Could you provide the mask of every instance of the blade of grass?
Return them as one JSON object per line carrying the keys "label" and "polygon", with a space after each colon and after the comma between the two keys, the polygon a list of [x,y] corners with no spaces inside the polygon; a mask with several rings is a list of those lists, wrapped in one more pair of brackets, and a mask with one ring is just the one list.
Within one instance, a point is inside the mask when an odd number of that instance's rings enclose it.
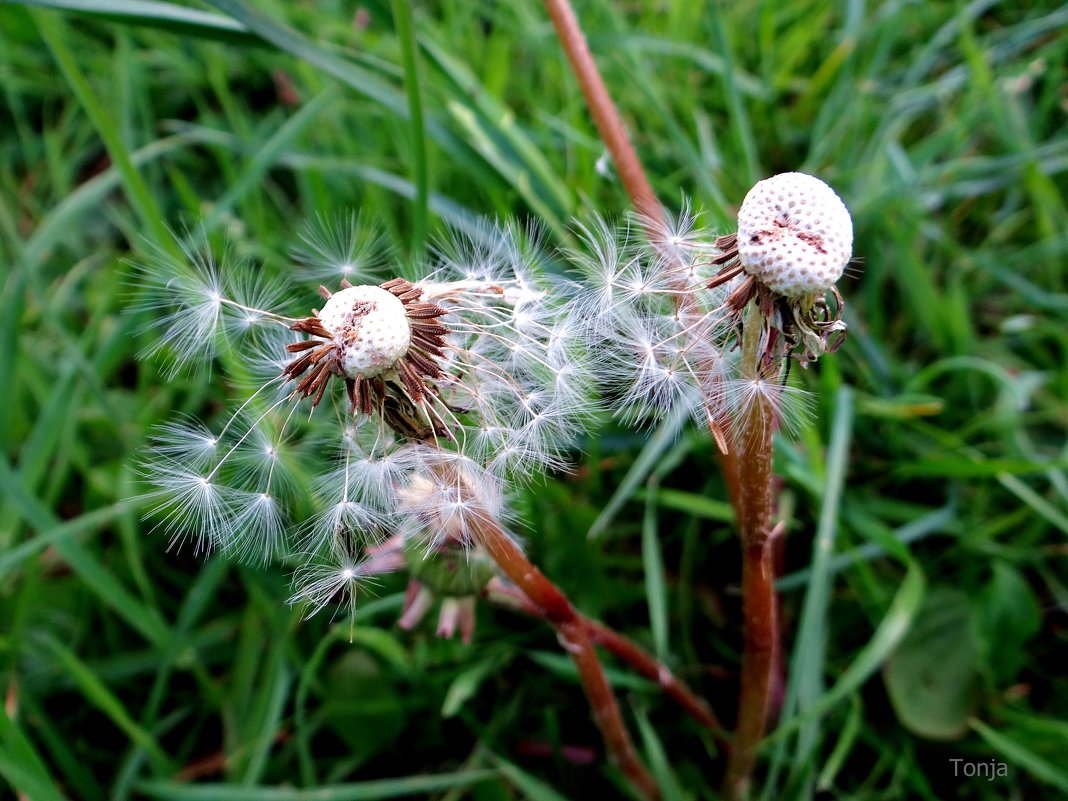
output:
{"label": "blade of grass", "polygon": [[651,495],[655,496],[657,504],[663,508],[683,512],[697,518],[729,523],[734,522],[734,512],[728,501],[721,501],[699,494],[676,489],[660,487],[648,487],[635,493],[635,498],[639,500],[646,499]]}
{"label": "blade of grass", "polygon": [[683,408],[679,407],[674,410],[654,432],[625,476],[590,528],[586,538],[593,540],[604,534],[620,510],[635,493],[656,466],[660,458],[672,444],[685,424],[689,413]]}
{"label": "blade of grass", "polygon": [[550,786],[521,769],[517,766],[491,753],[491,759],[500,775],[504,778],[523,794],[523,798],[529,801],[569,801],[566,797],[559,793]]}
{"label": "blade of grass", "polygon": [[211,231],[219,225],[238,201],[261,183],[265,174],[276,162],[284,150],[309,127],[319,114],[338,98],[335,87],[329,87],[305,105],[295,114],[287,120],[262,145],[253,151],[250,161],[241,173],[230,185],[223,196],[214,203],[211,211],[203,223],[205,230]]}
{"label": "blade of grass", "polygon": [[[826,458],[827,470],[816,536],[814,540],[809,577],[790,669],[790,691],[786,704],[792,709],[808,709],[817,699],[823,690],[823,676],[829,627],[827,619],[834,574],[830,568],[837,532],[837,519],[846,472],[852,434],[853,400],[852,391],[844,386],[839,389],[834,402],[835,411],[830,441]],[[819,718],[809,718],[799,731],[795,764],[809,763],[820,732]]]}
{"label": "blade of grass", "polygon": [[657,479],[654,477],[649,480],[650,490],[647,494],[642,529],[642,559],[647,602],[654,652],[659,659],[663,660],[668,652],[669,630],[667,589],[659,538],[657,508],[655,488]]}
{"label": "blade of grass", "polygon": [[[117,581],[110,571],[83,545],[71,538],[55,539],[52,544],[63,559],[87,586],[99,597],[103,604],[110,607],[132,627],[152,643],[159,645],[166,641],[167,626],[156,610],[146,606]],[[0,458],[0,489],[38,533],[54,530],[59,527],[59,521],[37,499],[25,492],[6,459]]]}
{"label": "blade of grass", "polygon": [[1068,773],[1063,770],[1061,766],[1055,765],[981,721],[973,720],[968,724],[987,744],[1008,761],[1026,771],[1039,780],[1057,788],[1062,792],[1068,793]]}
{"label": "blade of grass", "polygon": [[[893,538],[902,545],[910,544],[945,529],[957,516],[956,504],[947,505],[894,530],[892,534]],[[887,555],[887,550],[877,542],[869,542],[834,556],[830,559],[826,569],[833,575],[843,571],[860,561],[869,561]],[[785,592],[807,586],[810,579],[811,568],[806,568],[782,577],[776,584],[778,591]],[[866,519],[864,523],[875,524]],[[850,517],[848,510],[845,516]]]}
{"label": "blade of grass", "polygon": [[114,116],[108,114],[79,66],[76,58],[66,43],[67,36],[66,27],[59,17],[53,13],[29,9],[38,29],[91,123],[101,138],[110,158],[117,168],[128,199],[142,223],[159,243],[174,242],[168,236],[162,215],[151,192],[135,166],[123,141]]}
{"label": "blade of grass", "polygon": [[887,611],[869,642],[858,652],[853,660],[832,687],[803,712],[783,722],[778,729],[765,738],[765,745],[778,743],[796,732],[808,719],[822,715],[856,691],[879,669],[907,632],[926,593],[926,581],[918,564],[912,563]]}
{"label": "blade of grass", "polygon": [[166,782],[143,782],[136,787],[144,795],[169,801],[373,801],[433,793],[458,787],[469,787],[497,776],[497,772],[489,770],[470,770],[449,774],[407,777],[396,779],[386,779],[348,784],[326,785],[307,790],[288,787],[239,787],[221,784],[207,784],[185,785]]}
{"label": "blade of grass", "polygon": [[514,173],[520,176],[529,171],[534,179],[532,191],[536,191],[539,197],[544,196],[543,204],[552,211],[554,219],[561,219],[568,214],[573,205],[572,194],[565,183],[554,171],[546,156],[519,123],[515,112],[493,97],[479,79],[462,60],[454,57],[440,44],[424,36],[421,43],[428,56],[453,85],[449,94],[462,103],[472,101],[480,122],[494,134],[491,138],[500,140],[514,152],[514,159],[522,164]]}
{"label": "blade of grass", "polygon": [[144,729],[133,719],[117,696],[70,650],[49,635],[41,637],[44,645],[58,661],[60,667],[73,681],[76,687],[89,704],[99,710],[107,717],[135,743],[144,750],[158,771],[167,772],[170,766],[170,761],[162,747],[149,732]]}
{"label": "blade of grass", "polygon": [[684,790],[675,772],[672,768],[671,760],[661,740],[644,711],[640,709],[635,709],[635,717],[651,771],[653,772],[663,796],[664,801],[686,801],[690,796]]}
{"label": "blade of grass", "polygon": [[[406,100],[396,88],[382,80],[371,71],[336,56],[320,45],[292,28],[274,20],[242,0],[208,0],[209,3],[247,27],[251,31],[276,47],[338,79],[361,95],[378,103],[401,119],[410,119]],[[486,177],[483,164],[471,156],[471,150],[457,137],[442,124],[435,114],[428,111],[425,115],[425,128],[428,135],[459,164],[465,165],[471,172],[472,181]]]}
{"label": "blade of grass", "polygon": [[417,48],[410,0],[393,0],[392,4],[395,28],[400,45],[405,78],[404,81],[408,102],[413,181],[416,191],[412,212],[411,242],[409,252],[418,256],[423,253],[427,230],[427,216],[429,196],[429,183],[427,163],[427,145],[422,102]]}
{"label": "blade of grass", "polygon": [[49,8],[101,17],[115,22],[146,26],[186,36],[236,42],[245,44],[259,41],[257,37],[251,35],[243,25],[228,17],[170,3],[150,0],[18,0],[23,5]]}
{"label": "blade of grass", "polygon": [[[209,603],[214,600],[223,581],[231,567],[225,559],[209,560],[193,581],[171,630],[169,640],[159,656],[153,660],[157,665],[152,687],[141,714],[141,725],[143,729],[151,731],[156,725],[161,708],[166,698],[171,676],[180,657],[197,653],[191,639],[194,624],[206,613]],[[134,743],[122,765],[116,772],[116,780],[111,790],[111,798],[115,801],[122,801],[129,797],[143,760],[148,754],[140,744]]]}
{"label": "blade of grass", "polygon": [[0,776],[4,777],[14,790],[34,801],[66,801],[52,780],[44,763],[30,740],[8,716],[8,711],[4,705],[0,705]]}
{"label": "blade of grass", "polygon": [[[43,261],[62,239],[77,227],[76,223],[84,215],[99,209],[104,199],[114,188],[122,183],[122,174],[117,165],[113,165],[83,183],[52,207],[42,219],[27,240],[24,255],[24,263],[31,269]],[[129,160],[134,167],[140,167],[187,147],[206,141],[200,132],[194,130],[157,140],[131,153]]]}
{"label": "blade of grass", "polygon": [[[355,176],[388,190],[401,197],[414,200],[416,191],[412,183],[396,175],[373,166],[341,157],[315,155],[287,150],[277,156],[276,163],[295,171],[314,171]],[[431,192],[429,199],[429,207],[436,215],[457,228],[475,234],[482,230],[477,224],[478,216],[473,210],[439,193]],[[195,136],[200,141],[227,148],[237,152],[248,152],[248,144],[229,132],[181,123],[171,123],[172,127]]]}
{"label": "blade of grass", "polygon": [[49,547],[58,547],[61,542],[70,538],[77,537],[111,523],[130,507],[131,501],[123,500],[106,507],[99,508],[62,522],[51,528],[38,532],[36,536],[0,554],[0,582],[17,569],[28,559]]}
{"label": "blade of grass", "polygon": [[752,186],[760,176],[759,158],[751,121],[742,97],[742,90],[735,76],[733,52],[720,13],[712,13],[707,17],[713,40],[719,52],[723,54],[723,81],[731,128],[743,158],[743,186]]}

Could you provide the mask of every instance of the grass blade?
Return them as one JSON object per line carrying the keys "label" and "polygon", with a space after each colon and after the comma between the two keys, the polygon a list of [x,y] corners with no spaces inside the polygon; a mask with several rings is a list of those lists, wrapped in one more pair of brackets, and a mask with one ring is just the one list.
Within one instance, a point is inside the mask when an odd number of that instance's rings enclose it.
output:
{"label": "grass blade", "polygon": [[410,245],[410,254],[422,254],[427,232],[427,217],[429,193],[429,184],[427,164],[427,146],[422,103],[417,47],[410,0],[393,0],[392,4],[396,31],[400,44],[405,77],[404,81],[408,101],[413,180],[416,191],[412,212],[412,229]]}
{"label": "grass blade", "polygon": [[116,22],[151,27],[186,36],[246,43],[258,42],[257,38],[248,33],[246,28],[234,20],[224,16],[165,2],[155,2],[151,0],[19,0],[24,5],[42,7],[101,17]]}
{"label": "grass blade", "polygon": [[167,782],[145,782],[138,785],[138,790],[149,797],[173,801],[373,801],[429,794],[457,788],[465,788],[495,777],[497,772],[486,770],[469,770],[448,774],[407,777],[399,779],[387,779],[348,784],[326,785],[306,790],[289,787],[239,787],[221,784],[206,784],[186,785]]}

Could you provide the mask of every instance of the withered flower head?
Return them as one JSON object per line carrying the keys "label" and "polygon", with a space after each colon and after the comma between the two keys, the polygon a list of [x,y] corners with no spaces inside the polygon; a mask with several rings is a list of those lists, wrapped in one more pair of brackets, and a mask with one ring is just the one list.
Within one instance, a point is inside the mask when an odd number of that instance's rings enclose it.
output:
{"label": "withered flower head", "polygon": [[[333,293],[321,286],[319,292],[327,302],[322,310],[293,324],[290,328],[316,338],[288,344],[287,351],[301,354],[286,366],[282,375],[297,381],[294,392],[301,397],[311,397],[313,407],[320,403],[332,375],[344,382],[352,413],[370,415],[377,411],[395,432],[411,439],[425,439],[435,432],[449,437],[449,428],[440,424],[434,401],[442,402],[435,381],[442,378],[448,327],[439,320],[450,312],[446,307],[421,300],[425,289],[398,277],[379,286],[367,285],[354,286],[344,279],[339,292]],[[419,424],[405,409],[425,411],[426,424]]]}
{"label": "withered flower head", "polygon": [[[662,419],[676,409],[710,428],[721,448],[728,448],[732,425],[758,397],[772,401],[788,431],[806,415],[803,393],[790,386],[782,375],[785,354],[805,365],[838,346],[844,334],[843,301],[835,285],[852,256],[852,223],[847,209],[834,191],[819,179],[799,173],[787,173],[760,182],[746,195],[738,214],[738,232],[720,236],[698,227],[696,218],[687,211],[665,224],[649,220],[615,229],[600,222],[581,228],[584,247],[573,255],[589,286],[580,315],[586,322],[590,344],[603,350],[594,367],[613,393],[619,416],[634,421]],[[764,326],[761,375],[740,375],[736,365],[743,313],[755,302]]]}
{"label": "withered flower head", "polygon": [[[309,239],[320,278],[330,266],[337,279],[333,291],[320,286],[321,309],[294,314],[291,307],[311,303],[285,284],[264,280],[251,265],[219,265],[201,249],[186,245],[181,261],[164,253],[137,272],[152,330],[161,332],[160,350],[181,361],[212,362],[235,379],[226,384],[239,395],[230,412],[217,421],[176,420],[158,429],[143,468],[159,523],[176,541],[191,537],[200,549],[219,549],[262,562],[277,556],[297,563],[295,598],[320,608],[332,594],[367,576],[364,547],[398,532],[432,550],[453,544],[456,515],[499,494],[500,484],[557,466],[590,413],[589,379],[577,352],[585,345],[572,308],[539,269],[542,255],[527,231],[486,225],[471,235],[454,235],[440,245],[434,269],[424,279],[377,279],[353,258],[368,251],[345,239],[363,235],[358,226],[339,226]],[[450,495],[442,477],[463,474],[465,486]],[[248,386],[248,374],[263,376]]]}

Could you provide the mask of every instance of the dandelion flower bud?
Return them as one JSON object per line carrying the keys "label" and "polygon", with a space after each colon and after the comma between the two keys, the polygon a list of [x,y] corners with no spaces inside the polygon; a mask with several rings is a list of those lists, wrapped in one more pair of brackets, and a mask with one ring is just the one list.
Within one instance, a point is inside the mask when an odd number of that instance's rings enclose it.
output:
{"label": "dandelion flower bud", "polygon": [[829,290],[841,276],[852,254],[853,229],[850,214],[834,190],[818,178],[800,172],[789,172],[773,176],[756,184],[745,197],[738,214],[737,248],[742,268],[775,293],[791,299]]}
{"label": "dandelion flower bud", "polygon": [[343,372],[350,378],[374,378],[390,368],[407,353],[411,342],[411,328],[403,302],[390,292],[378,286],[361,285],[346,288],[331,295],[318,317],[323,326],[338,344]]}

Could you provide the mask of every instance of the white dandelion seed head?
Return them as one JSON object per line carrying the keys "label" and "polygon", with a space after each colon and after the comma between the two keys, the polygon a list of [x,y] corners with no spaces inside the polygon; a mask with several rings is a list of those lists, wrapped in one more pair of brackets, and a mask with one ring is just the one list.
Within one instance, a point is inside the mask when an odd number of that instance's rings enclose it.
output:
{"label": "white dandelion seed head", "polygon": [[742,268],[776,293],[792,299],[823,292],[833,286],[841,276],[852,255],[853,230],[851,217],[843,202],[830,186],[814,176],[789,171],[758,182],[747,194],[738,213],[737,246]]}
{"label": "white dandelion seed head", "polygon": [[340,290],[329,298],[318,316],[324,328],[331,333],[341,350],[343,370],[351,378],[373,378],[392,368],[408,351],[411,343],[411,327],[403,303],[393,294],[379,286],[359,285]]}
{"label": "white dandelion seed head", "polygon": [[356,223],[351,220],[304,244],[309,265],[331,275],[321,311],[293,305],[301,293],[279,293],[280,284],[242,272],[255,267],[247,262],[224,263],[198,250],[186,250],[184,261],[169,256],[138,274],[142,289],[153,290],[153,300],[140,309],[156,314],[153,328],[180,357],[216,357],[232,400],[226,413],[203,424],[180,418],[156,431],[142,464],[155,518],[173,540],[256,563],[280,559],[297,566],[292,600],[306,602],[311,612],[340,602],[352,604],[356,586],[384,563],[373,556],[390,532],[429,550],[443,544],[467,549],[480,519],[506,517],[505,488],[560,465],[595,409],[587,339],[575,306],[576,284],[544,273],[548,261],[530,231],[514,226],[483,225],[475,234],[453,234],[434,257],[434,270],[421,280],[351,273],[357,282],[343,277],[350,256],[371,259],[353,239]]}

